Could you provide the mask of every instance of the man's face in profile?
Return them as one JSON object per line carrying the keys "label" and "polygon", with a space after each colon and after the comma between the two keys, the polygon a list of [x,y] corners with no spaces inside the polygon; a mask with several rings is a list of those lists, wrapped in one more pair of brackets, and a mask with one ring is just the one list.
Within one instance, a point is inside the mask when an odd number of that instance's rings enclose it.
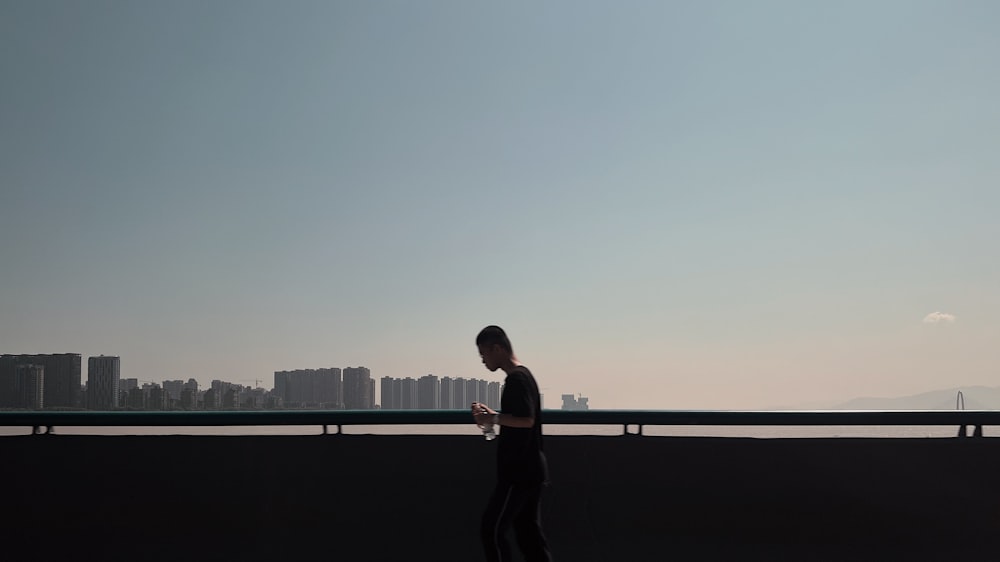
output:
{"label": "man's face in profile", "polygon": [[478,346],[479,353],[483,363],[486,368],[491,371],[495,371],[499,367],[500,363],[499,356],[500,346],[496,344],[486,344]]}

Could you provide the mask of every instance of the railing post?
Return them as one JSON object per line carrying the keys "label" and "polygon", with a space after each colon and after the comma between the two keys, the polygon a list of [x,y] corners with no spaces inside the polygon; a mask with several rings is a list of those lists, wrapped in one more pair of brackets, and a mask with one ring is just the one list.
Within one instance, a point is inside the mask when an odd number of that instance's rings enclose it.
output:
{"label": "railing post", "polygon": [[629,424],[625,423],[624,426],[624,435],[627,436],[633,435],[638,436],[642,436],[643,426],[642,424],[636,424],[637,428],[637,432],[633,433],[629,431]]}

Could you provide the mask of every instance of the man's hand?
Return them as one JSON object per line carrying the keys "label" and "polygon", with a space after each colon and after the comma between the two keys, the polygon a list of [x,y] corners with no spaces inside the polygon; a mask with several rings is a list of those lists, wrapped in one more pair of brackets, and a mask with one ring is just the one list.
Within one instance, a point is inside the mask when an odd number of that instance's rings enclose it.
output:
{"label": "man's hand", "polygon": [[473,402],[471,405],[471,411],[476,424],[480,427],[493,424],[494,417],[497,413],[485,404],[477,402]]}

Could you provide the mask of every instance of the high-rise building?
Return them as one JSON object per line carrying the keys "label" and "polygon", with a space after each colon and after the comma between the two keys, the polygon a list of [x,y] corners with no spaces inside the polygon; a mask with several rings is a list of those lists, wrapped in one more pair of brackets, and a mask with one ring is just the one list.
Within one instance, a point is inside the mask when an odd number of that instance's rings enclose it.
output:
{"label": "high-rise building", "polygon": [[40,365],[20,364],[15,367],[14,385],[15,407],[39,410],[44,408],[44,367]]}
{"label": "high-rise building", "polygon": [[473,402],[481,402],[479,394],[479,381],[475,379],[468,379],[466,382],[466,402],[470,404]]}
{"label": "high-rise building", "polygon": [[131,386],[127,392],[127,398],[124,406],[129,409],[142,410],[146,408],[146,390],[137,386]]}
{"label": "high-rise building", "polygon": [[146,398],[146,410],[163,410],[167,409],[167,395],[163,388],[158,384],[154,384],[148,387]]}
{"label": "high-rise building", "polygon": [[254,388],[246,387],[246,389],[242,394],[240,405],[241,409],[261,409],[267,407],[267,391],[262,388]]}
{"label": "high-rise building", "polygon": [[453,409],[463,409],[468,408],[472,401],[466,396],[467,382],[464,378],[457,378],[453,379],[452,400],[452,405]]}
{"label": "high-rise building", "polygon": [[77,408],[81,406],[79,398],[81,386],[81,374],[82,360],[80,354],[54,354],[46,356],[37,356],[41,364],[45,367],[44,398],[46,408],[62,407],[67,408]]}
{"label": "high-rise building", "polygon": [[208,388],[203,395],[203,408],[206,410],[213,410],[221,408],[221,400],[218,395],[217,391],[213,388]]}
{"label": "high-rise building", "polygon": [[441,404],[440,399],[440,383],[437,376],[430,374],[420,377],[417,381],[417,409],[433,410],[440,409]]}
{"label": "high-rise building", "polygon": [[382,377],[380,383],[381,389],[380,406],[382,410],[391,409],[395,409],[393,405],[393,385],[394,379],[391,377]]}
{"label": "high-rise building", "polygon": [[190,388],[185,385],[181,392],[179,403],[180,408],[184,410],[192,410],[197,408],[197,391]]}
{"label": "high-rise building", "polygon": [[480,402],[485,403],[489,406],[489,397],[488,393],[489,385],[489,381],[482,379],[478,379],[478,390],[477,392]]}
{"label": "high-rise building", "polygon": [[453,390],[454,386],[453,381],[450,377],[446,376],[441,379],[440,386],[440,407],[443,409],[454,409],[453,400]]}
{"label": "high-rise building", "polygon": [[417,381],[409,376],[401,380],[400,403],[400,408],[408,410],[415,409],[417,408],[417,400],[418,392]]}
{"label": "high-rise building", "polygon": [[336,409],[343,407],[343,387],[341,369],[337,368],[322,368],[318,369],[303,369],[288,371],[278,371],[274,373],[274,393],[279,397],[290,407],[314,407]]}
{"label": "high-rise building", "polygon": [[322,368],[316,370],[316,381],[314,385],[316,402],[325,408],[334,409],[339,409],[343,407],[342,384],[342,373],[340,368]]}
{"label": "high-rise building", "polygon": [[365,367],[348,367],[343,369],[343,397],[344,407],[349,410],[355,410],[370,409],[372,404],[371,393],[371,377],[370,370]]}
{"label": "high-rise building", "polygon": [[127,379],[120,379],[119,388],[119,407],[126,408],[131,408],[133,407],[130,401],[131,393],[132,389],[138,388],[138,378],[129,378]]}
{"label": "high-rise building", "polygon": [[228,384],[222,394],[222,405],[223,409],[231,410],[239,408],[242,396],[242,391],[241,387],[232,384]]}
{"label": "high-rise building", "polygon": [[189,378],[187,382],[184,385],[181,394],[180,404],[181,408],[187,410],[198,409],[200,399],[199,384],[194,378]]}
{"label": "high-rise building", "polygon": [[88,378],[87,395],[90,409],[97,410],[112,410],[119,408],[120,390],[120,358],[116,356],[106,356],[88,357]]}
{"label": "high-rise building", "polygon": [[13,407],[17,400],[15,390],[15,371],[17,363],[17,356],[4,354],[0,356],[0,408],[8,408]]}
{"label": "high-rise building", "polygon": [[402,400],[402,387],[403,381],[399,378],[394,378],[392,382],[392,400],[391,404],[393,409],[403,409]]}
{"label": "high-rise building", "polygon": [[486,402],[489,407],[499,410],[501,406],[501,382],[493,381],[488,383]]}
{"label": "high-rise building", "polygon": [[5,354],[0,356],[0,407],[11,407],[17,400],[14,393],[15,370],[17,365],[37,365],[43,367],[43,400],[45,408],[80,408],[81,374],[81,354],[62,354],[16,355]]}
{"label": "high-rise building", "polygon": [[168,398],[171,402],[176,403],[180,401],[181,395],[185,385],[184,381],[180,380],[164,380],[162,383],[163,390],[167,393]]}
{"label": "high-rise building", "polygon": [[290,394],[293,398],[293,402],[305,406],[314,407],[318,405],[316,398],[316,383],[315,370],[311,369],[305,369],[291,372],[288,385]]}
{"label": "high-rise building", "polygon": [[277,371],[274,373],[273,390],[274,394],[281,397],[285,402],[286,404],[290,402],[288,399],[288,387],[289,371]]}

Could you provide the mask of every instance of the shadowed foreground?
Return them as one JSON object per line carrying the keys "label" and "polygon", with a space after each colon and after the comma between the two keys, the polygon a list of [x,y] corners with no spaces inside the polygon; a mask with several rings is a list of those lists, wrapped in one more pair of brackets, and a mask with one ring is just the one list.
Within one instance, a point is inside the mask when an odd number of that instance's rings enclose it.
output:
{"label": "shadowed foreground", "polygon": [[[87,559],[102,560],[386,560],[394,558],[448,562],[481,560],[477,522],[493,482],[493,445],[476,436],[80,436],[45,435],[1,438],[5,550],[19,560]],[[1000,440],[990,439],[780,439],[552,436],[545,437],[553,479],[545,501],[545,522],[555,560],[593,561],[664,560],[954,560],[962,557],[995,558],[1000,550]]]}

